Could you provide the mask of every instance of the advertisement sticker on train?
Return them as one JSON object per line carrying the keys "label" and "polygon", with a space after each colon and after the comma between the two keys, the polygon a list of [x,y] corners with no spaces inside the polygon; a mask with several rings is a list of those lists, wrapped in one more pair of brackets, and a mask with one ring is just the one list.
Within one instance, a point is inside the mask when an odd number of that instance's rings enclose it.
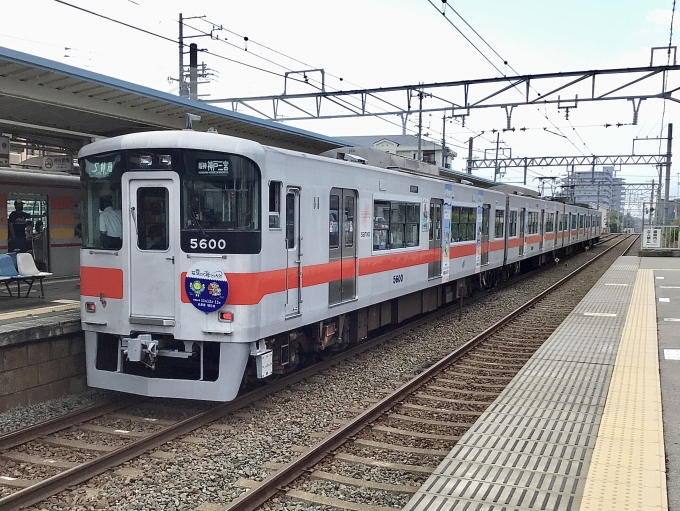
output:
{"label": "advertisement sticker on train", "polygon": [[206,313],[218,310],[226,301],[228,293],[228,284],[225,274],[215,264],[207,262],[198,262],[191,266],[186,275],[185,282],[185,288],[186,294],[190,302],[199,310]]}

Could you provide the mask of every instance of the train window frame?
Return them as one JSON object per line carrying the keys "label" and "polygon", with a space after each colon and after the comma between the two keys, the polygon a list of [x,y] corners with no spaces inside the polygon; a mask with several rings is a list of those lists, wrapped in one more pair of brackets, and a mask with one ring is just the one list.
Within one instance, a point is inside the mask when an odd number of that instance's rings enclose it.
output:
{"label": "train window frame", "polygon": [[420,246],[421,239],[420,235],[421,227],[421,203],[403,199],[374,197],[373,204],[372,241],[372,253],[381,253],[385,251],[404,250],[404,251],[417,250]]}
{"label": "train window frame", "polygon": [[[280,221],[282,181],[270,180],[268,186],[269,201],[268,218],[268,222],[269,230],[282,230]],[[272,225],[272,221],[274,221],[274,225]]]}
{"label": "train window frame", "polygon": [[[180,175],[181,190],[180,197],[180,248],[186,253],[235,254],[260,254],[262,246],[262,218],[268,205],[262,204],[263,187],[261,170],[256,162],[245,156],[233,153],[192,148],[180,150],[182,169]],[[211,183],[228,183],[231,179],[233,183],[233,201],[231,192],[232,188],[216,187],[222,193],[221,197],[223,205],[225,201],[234,203],[230,207],[232,217],[228,220],[220,220],[217,214],[217,226],[206,225],[205,218],[198,218],[198,223],[194,223],[189,205],[194,200],[188,185],[198,182]],[[229,161],[228,165],[219,165],[210,167],[211,161]],[[250,224],[243,226],[237,225],[245,217]],[[220,225],[229,222],[237,224],[233,226]],[[203,162],[208,164],[198,169]],[[222,207],[222,215],[227,211]],[[226,191],[230,192],[225,199]],[[201,198],[199,189],[199,205]]]}
{"label": "train window frame", "polygon": [[550,232],[550,233],[554,232],[554,223],[555,223],[554,219],[555,213],[553,212],[547,212],[546,215],[545,231],[546,233]]}
{"label": "train window frame", "polygon": [[477,206],[456,205],[451,207],[450,238],[450,244],[454,244],[469,243],[476,240]]}
{"label": "train window frame", "polygon": [[517,229],[518,225],[518,219],[519,213],[517,209],[510,209],[508,217],[508,238],[518,238],[518,231]]}
{"label": "train window frame", "polygon": [[[80,233],[81,241],[81,247],[84,249],[116,252],[126,245],[127,227],[122,220],[122,176],[125,171],[125,163],[128,157],[125,150],[117,150],[86,156],[79,159],[79,164],[81,171],[80,179],[83,198],[80,202],[81,206],[81,229]],[[121,218],[121,238],[120,243],[112,246],[107,246],[101,234],[100,227],[101,212],[99,208],[102,197],[110,197],[111,207]]]}
{"label": "train window frame", "polygon": [[494,217],[494,239],[499,239],[504,237],[505,231],[505,211],[502,209],[496,209]]}
{"label": "train window frame", "polygon": [[[340,246],[340,228],[339,230],[340,220],[341,194],[330,194],[329,197],[329,249],[338,249]],[[335,203],[335,209],[334,206],[334,201]]]}

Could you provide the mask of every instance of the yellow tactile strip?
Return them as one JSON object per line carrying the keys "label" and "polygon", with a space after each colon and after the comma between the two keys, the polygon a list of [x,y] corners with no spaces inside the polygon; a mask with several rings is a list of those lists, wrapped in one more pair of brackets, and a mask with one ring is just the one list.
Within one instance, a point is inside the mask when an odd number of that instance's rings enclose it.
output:
{"label": "yellow tactile strip", "polygon": [[596,444],[591,461],[580,509],[581,511],[644,510],[668,510],[657,338],[656,309],[653,270],[638,270],[630,306],[622,334]]}

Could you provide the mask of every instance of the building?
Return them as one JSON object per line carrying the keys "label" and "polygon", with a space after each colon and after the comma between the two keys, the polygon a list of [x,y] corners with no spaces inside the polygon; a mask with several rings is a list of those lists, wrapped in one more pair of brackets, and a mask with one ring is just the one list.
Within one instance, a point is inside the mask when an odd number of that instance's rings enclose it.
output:
{"label": "building", "polygon": [[[418,146],[418,140],[417,136],[411,135],[377,135],[373,136],[345,136],[340,138],[349,142],[355,146],[373,148],[408,158],[417,160]],[[446,161],[442,165],[442,145],[428,140],[421,139],[421,143],[422,161],[433,164],[449,168],[452,159],[456,157],[457,153],[446,147],[447,155]]]}
{"label": "building", "polygon": [[573,187],[573,194],[575,203],[587,204],[592,207],[597,209],[602,208],[612,211],[622,211],[624,202],[625,190],[625,179],[614,177],[614,166],[603,166],[601,171],[582,171],[573,173],[568,179],[568,187]]}

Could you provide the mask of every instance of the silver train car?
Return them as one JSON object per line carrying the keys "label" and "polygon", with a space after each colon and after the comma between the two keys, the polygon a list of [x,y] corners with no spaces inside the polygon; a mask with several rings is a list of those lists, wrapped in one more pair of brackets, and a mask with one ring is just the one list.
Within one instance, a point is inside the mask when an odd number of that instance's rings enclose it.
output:
{"label": "silver train car", "polygon": [[185,131],[130,134],[86,145],[79,154],[83,192],[81,268],[81,311],[86,343],[88,385],[142,395],[224,401],[233,399],[245,381],[288,373],[306,359],[363,340],[373,330],[434,309],[518,272],[522,266],[542,264],[575,247],[590,244],[600,236],[601,218],[598,211],[461,184],[445,178],[387,169],[264,146],[255,142],[216,134]]}

